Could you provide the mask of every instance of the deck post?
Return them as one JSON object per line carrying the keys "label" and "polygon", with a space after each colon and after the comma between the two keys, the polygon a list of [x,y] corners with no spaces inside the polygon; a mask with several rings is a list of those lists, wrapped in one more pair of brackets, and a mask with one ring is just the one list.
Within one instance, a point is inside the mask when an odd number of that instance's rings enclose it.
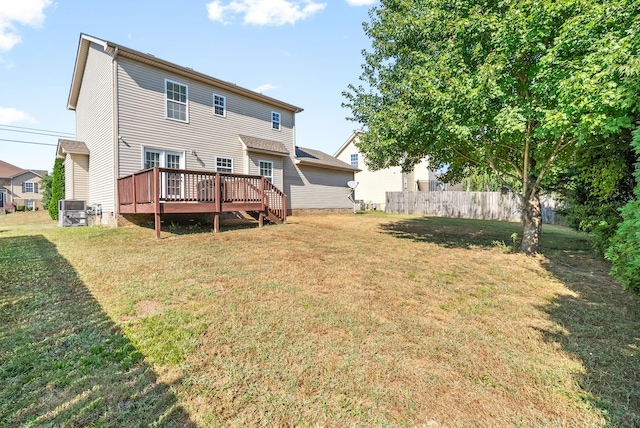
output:
{"label": "deck post", "polygon": [[158,239],[160,239],[161,224],[160,211],[160,188],[159,183],[160,185],[159,174],[159,170],[156,166],[154,169],[154,217],[156,237]]}
{"label": "deck post", "polygon": [[134,214],[138,213],[137,212],[137,203],[136,184],[136,174],[133,174],[132,177],[133,198],[133,202]]}
{"label": "deck post", "polygon": [[219,232],[220,228],[220,220],[221,204],[222,190],[220,173],[218,171],[215,176],[214,187],[215,206],[214,219],[214,225],[213,223],[215,233]]}
{"label": "deck post", "polygon": [[287,195],[283,193],[283,215],[282,213],[283,218],[283,222],[286,222],[287,216]]}

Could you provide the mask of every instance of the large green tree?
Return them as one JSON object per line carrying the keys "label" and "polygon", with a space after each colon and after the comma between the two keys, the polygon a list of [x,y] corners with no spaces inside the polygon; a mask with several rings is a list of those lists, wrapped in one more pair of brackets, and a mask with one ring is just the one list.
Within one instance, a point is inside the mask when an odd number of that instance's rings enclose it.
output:
{"label": "large green tree", "polygon": [[521,199],[523,225],[522,252],[535,253],[540,250],[541,214],[539,195],[545,183],[567,167],[577,147],[591,144],[610,134],[633,128],[634,113],[628,104],[629,92],[638,89],[618,82],[629,78],[630,71],[623,68],[638,53],[622,51],[620,41],[630,35],[638,21],[638,1],[534,0],[515,1],[383,0],[370,13],[371,22],[363,25],[373,47],[365,53],[361,85],[349,85],[344,105],[352,110],[352,119],[360,123],[365,131],[358,145],[373,169],[399,165],[408,170],[427,155],[436,168],[448,167],[447,180],[459,180],[471,174],[486,172],[494,174]]}

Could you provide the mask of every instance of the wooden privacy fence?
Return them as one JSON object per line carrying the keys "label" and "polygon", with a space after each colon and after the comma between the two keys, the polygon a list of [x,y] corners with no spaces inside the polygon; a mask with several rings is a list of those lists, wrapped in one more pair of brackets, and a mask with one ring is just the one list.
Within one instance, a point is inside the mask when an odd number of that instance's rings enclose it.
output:
{"label": "wooden privacy fence", "polygon": [[[476,219],[512,221],[521,221],[521,205],[519,199],[511,193],[503,194],[499,192],[434,191],[424,192],[404,191],[406,192],[386,192],[386,203],[385,212],[392,213],[430,215],[445,217],[454,217]],[[560,204],[552,197],[544,194],[541,199],[543,222],[549,224],[563,224],[563,219],[555,213]]]}

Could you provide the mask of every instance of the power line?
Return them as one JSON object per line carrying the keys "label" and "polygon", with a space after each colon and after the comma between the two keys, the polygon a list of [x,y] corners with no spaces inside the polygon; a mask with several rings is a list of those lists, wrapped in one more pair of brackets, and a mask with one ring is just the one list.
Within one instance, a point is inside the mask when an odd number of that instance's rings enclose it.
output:
{"label": "power line", "polygon": [[50,136],[59,137],[70,138],[70,136],[45,132],[28,131],[24,130],[10,129],[4,129],[0,127],[0,131],[10,132],[29,133],[27,134],[39,135]]}
{"label": "power line", "polygon": [[0,139],[0,141],[5,141],[15,143],[29,144],[38,145],[53,146],[57,146],[57,144],[44,143],[28,141],[13,140],[7,139]]}
{"label": "power line", "polygon": [[[35,131],[51,133],[58,135],[64,135],[75,136],[75,133],[70,133],[59,131],[45,130],[36,128],[5,125],[0,125],[0,127],[5,128],[19,129],[22,130]],[[12,129],[7,129],[8,132]]]}

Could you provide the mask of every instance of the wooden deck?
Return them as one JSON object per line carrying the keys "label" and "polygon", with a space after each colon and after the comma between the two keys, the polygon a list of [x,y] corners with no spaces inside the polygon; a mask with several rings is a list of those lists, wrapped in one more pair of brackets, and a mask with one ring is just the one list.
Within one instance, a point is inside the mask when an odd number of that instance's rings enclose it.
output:
{"label": "wooden deck", "polygon": [[160,229],[161,215],[169,213],[214,213],[214,231],[219,231],[219,218],[221,213],[242,211],[259,213],[259,223],[261,227],[265,216],[275,223],[286,221],[286,195],[262,176],[162,168],[151,168],[118,179],[118,202],[119,212],[123,214],[154,214],[156,237],[160,238]]}

